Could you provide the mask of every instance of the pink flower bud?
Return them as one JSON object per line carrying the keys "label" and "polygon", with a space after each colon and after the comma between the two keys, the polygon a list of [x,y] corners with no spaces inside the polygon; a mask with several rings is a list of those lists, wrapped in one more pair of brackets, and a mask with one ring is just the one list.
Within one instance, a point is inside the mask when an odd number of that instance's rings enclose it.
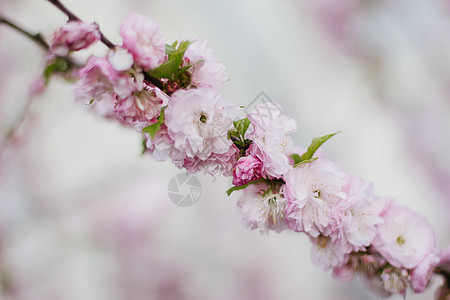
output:
{"label": "pink flower bud", "polygon": [[81,21],[69,21],[64,25],[57,30],[52,36],[50,46],[52,53],[59,56],[65,56],[71,51],[78,51],[84,49],[88,47],[92,44],[100,39],[100,34],[99,29],[97,24],[88,24]]}
{"label": "pink flower bud", "polygon": [[262,162],[257,158],[250,155],[249,156],[241,157],[238,161],[233,171],[233,185],[240,186],[261,178],[261,174]]}

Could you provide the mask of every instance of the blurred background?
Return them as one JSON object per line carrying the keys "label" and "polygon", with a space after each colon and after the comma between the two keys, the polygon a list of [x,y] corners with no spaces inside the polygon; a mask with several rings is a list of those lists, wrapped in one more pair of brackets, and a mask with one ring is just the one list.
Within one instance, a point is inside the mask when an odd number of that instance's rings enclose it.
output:
{"label": "blurred background", "polygon": [[[98,118],[73,101],[72,84],[53,78],[46,92],[38,97],[29,97],[29,87],[41,74],[45,61],[44,53],[32,42],[8,28],[0,26],[0,299],[338,299],[377,299],[360,279],[341,284],[310,262],[310,242],[305,236],[287,232],[265,235],[241,227],[236,195],[227,197],[224,191],[231,186],[231,180],[198,175],[202,188],[201,197],[195,205],[182,209],[168,200],[167,187],[172,177],[182,172],[169,163],[158,163],[148,155],[141,156],[141,138],[138,133],[115,122]],[[231,0],[225,1],[183,0],[64,0],[65,4],[85,21],[98,23],[103,33],[116,43],[121,43],[119,29],[122,19],[132,11],[152,18],[158,23],[167,43],[179,38],[192,39],[198,35],[208,40],[216,55],[226,66],[231,78],[222,91],[225,97],[241,105],[249,104],[261,91],[282,105],[287,115],[297,120],[298,129],[294,137],[296,144],[307,146],[313,137],[341,130],[342,132],[324,145],[324,155],[355,174],[373,182],[378,194],[392,196],[400,203],[425,215],[436,231],[437,247],[443,248],[450,244],[450,2],[442,0],[321,0],[315,1]],[[65,17],[46,1],[0,0],[1,12],[26,28],[48,36],[66,21]],[[442,279],[436,277],[425,294],[408,295],[407,299],[430,299]],[[83,60],[93,53],[101,56],[107,49],[99,43],[91,50],[80,55]]]}

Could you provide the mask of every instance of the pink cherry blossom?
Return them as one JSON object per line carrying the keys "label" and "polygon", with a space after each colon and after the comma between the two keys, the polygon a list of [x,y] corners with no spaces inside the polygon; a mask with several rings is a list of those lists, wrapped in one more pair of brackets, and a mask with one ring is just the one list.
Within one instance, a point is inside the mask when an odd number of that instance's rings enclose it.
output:
{"label": "pink cherry blossom", "polygon": [[347,252],[354,251],[364,251],[365,247],[369,246],[376,234],[376,225],[383,223],[383,218],[379,216],[390,202],[390,199],[375,197],[372,183],[348,174],[349,182],[343,189],[347,196],[335,206],[333,218],[336,223],[336,228],[331,234],[333,240],[341,245]]}
{"label": "pink cherry blossom", "polygon": [[206,174],[214,175],[218,172],[225,176],[230,176],[233,168],[236,162],[238,155],[238,150],[235,145],[231,145],[228,151],[224,153],[211,153],[211,155],[205,159],[186,157],[183,162],[183,167],[191,173],[200,172],[200,171]]}
{"label": "pink cherry blossom", "polygon": [[284,197],[270,188],[266,184],[263,183],[259,184],[252,184],[246,187],[237,203],[241,210],[242,218],[242,224],[247,228],[252,230],[257,229],[262,233],[268,233],[269,230],[274,230],[280,232],[287,227],[285,220],[285,211],[286,201]]}
{"label": "pink cherry blossom", "polygon": [[134,62],[132,54],[127,51],[127,49],[120,47],[115,47],[113,50],[109,51],[107,57],[114,69],[118,71],[125,71],[131,68]]}
{"label": "pink cherry blossom", "polygon": [[233,186],[240,186],[261,178],[261,172],[262,162],[257,158],[249,155],[240,158],[237,162],[235,167],[233,170]]}
{"label": "pink cherry blossom", "polygon": [[247,137],[254,142],[249,149],[249,153],[253,156],[259,158],[263,163],[262,172],[273,177],[279,178],[291,169],[288,156],[292,148],[294,147],[292,138],[288,135],[296,131],[296,122],[283,114],[280,106],[273,102],[266,102],[258,105],[247,116],[255,129]]}
{"label": "pink cherry blossom", "polygon": [[115,86],[115,90],[118,96],[118,100],[115,106],[114,112],[119,121],[127,125],[135,127],[138,131],[142,131],[142,129],[154,123],[156,123],[162,107],[167,105],[170,97],[156,87],[148,85],[144,82],[143,74],[137,73],[132,76],[122,75],[118,81],[121,82]]}
{"label": "pink cherry blossom", "polygon": [[378,226],[377,234],[373,241],[373,247],[384,256],[390,264],[398,268],[403,267],[409,269],[415,268],[429,253],[434,251],[435,238],[433,230],[425,218],[419,214],[401,206],[391,205],[384,215],[384,223]]}
{"label": "pink cherry blossom", "polygon": [[191,77],[191,84],[196,87],[207,87],[219,92],[224,82],[230,78],[225,71],[225,67],[213,54],[212,48],[208,46],[207,41],[203,41],[199,38],[196,38],[188,47],[184,55],[184,65],[193,65],[189,70]]}
{"label": "pink cherry blossom", "polygon": [[115,97],[114,89],[114,85],[119,75],[106,58],[91,56],[84,67],[79,70],[78,75],[79,79],[76,84],[75,89],[75,98],[79,101],[87,105],[89,105],[96,101],[100,101],[103,99],[109,100]]}
{"label": "pink cherry blossom", "polygon": [[174,141],[170,138],[168,132],[167,127],[163,124],[160,129],[155,135],[153,140],[148,133],[145,133],[146,141],[146,145],[147,149],[157,161],[166,161],[170,157],[172,161],[177,167],[181,168],[183,164],[186,157],[184,153],[176,149],[174,145]]}
{"label": "pink cherry blossom", "polygon": [[333,278],[341,282],[347,282],[353,280],[355,273],[354,269],[350,266],[351,265],[346,264],[344,266],[338,267],[333,268],[333,270],[332,274]]}
{"label": "pink cherry blossom", "polygon": [[406,290],[408,286],[408,278],[407,280],[408,272],[404,269],[386,268],[381,272],[380,278],[383,284],[384,291],[388,294],[405,294]]}
{"label": "pink cherry blossom", "polygon": [[123,45],[133,56],[135,61],[143,67],[145,71],[156,68],[157,67],[164,62],[166,56],[165,49],[165,44],[159,31],[159,26],[151,19],[135,13],[131,13],[124,20],[120,28],[120,34],[123,40]]}
{"label": "pink cherry blossom", "polygon": [[70,21],[61,27],[51,36],[50,41],[50,48],[52,53],[59,56],[65,56],[71,51],[76,51],[84,49],[88,47],[92,44],[100,39],[100,34],[99,29],[97,24],[88,24],[81,21]]}
{"label": "pink cherry blossom", "polygon": [[232,123],[230,115],[234,107],[226,102],[222,96],[215,94],[212,90],[204,88],[199,89],[183,90],[179,90],[173,94],[165,111],[165,123],[168,129],[169,136],[174,142],[175,148],[185,153],[187,157],[205,160],[213,153],[218,154],[222,154],[230,150],[232,142],[227,139],[227,133]]}
{"label": "pink cherry blossom", "polygon": [[331,241],[330,237],[320,235],[317,237],[312,237],[311,240],[313,244],[311,250],[311,257],[314,264],[325,270],[332,268],[337,268],[341,267],[346,263],[348,258],[347,254],[343,251],[341,247]]}
{"label": "pink cherry blossom", "polygon": [[312,162],[303,164],[291,169],[283,178],[286,182],[285,195],[288,201],[287,216],[288,223],[291,229],[295,231],[308,233],[310,235],[315,237],[321,234],[328,236],[333,230],[334,221],[332,217],[335,215],[336,205],[346,197],[344,188],[348,181],[348,175],[337,165],[333,163],[322,159],[319,159]]}

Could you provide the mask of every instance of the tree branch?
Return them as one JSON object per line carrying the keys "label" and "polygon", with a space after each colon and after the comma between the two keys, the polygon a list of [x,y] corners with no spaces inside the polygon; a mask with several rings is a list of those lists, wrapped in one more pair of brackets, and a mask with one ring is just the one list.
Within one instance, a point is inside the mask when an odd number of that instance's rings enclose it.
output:
{"label": "tree branch", "polygon": [[435,272],[433,273],[441,275],[445,278],[445,283],[450,290],[450,270],[447,269],[443,266],[438,266],[435,270]]}
{"label": "tree branch", "polygon": [[39,33],[33,34],[24,29],[9,19],[0,14],[0,24],[4,24],[10,27],[23,34],[35,42],[45,50],[47,51],[49,50],[49,46],[43,36]]}
{"label": "tree branch", "polygon": [[145,80],[146,80],[152,84],[157,87],[161,90],[163,90],[164,87],[162,82],[158,79],[154,77],[149,75],[147,72],[143,72]]}

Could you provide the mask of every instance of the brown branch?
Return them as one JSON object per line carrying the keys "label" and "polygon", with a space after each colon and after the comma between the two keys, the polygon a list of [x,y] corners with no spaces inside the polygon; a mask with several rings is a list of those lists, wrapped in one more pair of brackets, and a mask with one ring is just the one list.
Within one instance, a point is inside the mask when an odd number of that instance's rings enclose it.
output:
{"label": "brown branch", "polygon": [[165,89],[164,88],[163,83],[158,79],[150,75],[146,72],[143,72],[145,80],[149,82],[160,89],[161,90]]}
{"label": "brown branch", "polygon": [[445,284],[446,284],[448,289],[450,289],[450,270],[449,270],[443,266],[437,266],[434,273],[437,274],[442,275],[445,279]]}
{"label": "brown branch", "polygon": [[9,19],[4,16],[0,14],[0,24],[4,24],[10,27],[23,34],[35,42],[45,50],[48,51],[49,47],[46,41],[43,36],[39,33],[33,34],[24,29]]}

